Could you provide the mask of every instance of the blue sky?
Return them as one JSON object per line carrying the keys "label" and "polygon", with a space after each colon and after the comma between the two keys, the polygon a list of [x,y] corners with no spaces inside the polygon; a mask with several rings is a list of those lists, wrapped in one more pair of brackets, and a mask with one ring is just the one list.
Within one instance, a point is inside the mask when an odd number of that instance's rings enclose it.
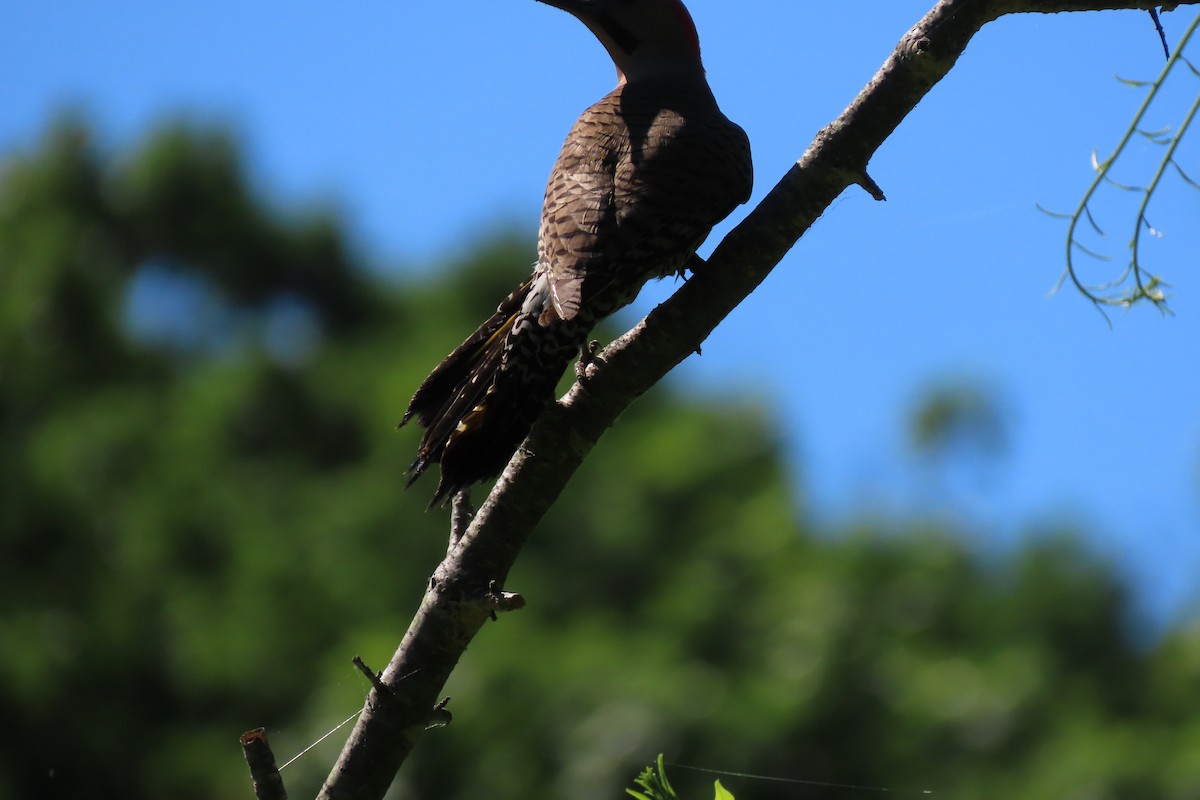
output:
{"label": "blue sky", "polygon": [[[870,170],[889,198],[878,204],[856,189],[840,198],[763,285],[678,372],[679,380],[698,395],[755,394],[779,414],[795,462],[798,497],[805,510],[834,522],[934,507],[985,547],[1006,546],[1036,528],[1076,521],[1135,584],[1142,609],[1159,622],[1197,604],[1200,545],[1200,193],[1169,179],[1149,213],[1163,237],[1148,241],[1143,260],[1171,283],[1173,318],[1148,308],[1112,314],[1112,328],[1072,290],[1047,297],[1063,266],[1064,225],[1037,212],[1035,204],[1070,211],[1091,178],[1090,152],[1113,147],[1143,96],[1113,77],[1152,79],[1164,63],[1160,45],[1144,11],[1008,17],[979,33],[956,67],[877,153]],[[563,136],[578,112],[612,86],[612,66],[584,28],[566,15],[530,0],[325,4],[114,0],[100,5],[43,0],[0,5],[0,153],[30,146],[61,109],[80,108],[114,148],[138,138],[154,123],[181,116],[230,126],[240,135],[262,190],[285,207],[329,203],[342,210],[359,246],[387,270],[425,271],[507,224],[534,232],[544,181]],[[866,82],[931,1],[864,0],[848,18],[842,5],[791,2],[691,0],[711,81],[724,110],[751,134],[760,198]],[[1010,427],[1010,448],[987,469],[936,479],[905,451],[905,415],[931,382],[971,380],[996,391]],[[1095,244],[1123,263],[1134,216],[1128,197],[1112,190],[1094,207],[1111,235]],[[1179,122],[1200,82],[1179,74],[1152,110],[1151,128]],[[1143,183],[1154,169],[1153,149],[1141,144],[1116,175]],[[1200,174],[1200,133],[1192,133],[1177,156],[1193,176]],[[668,281],[649,288],[626,318],[647,310],[671,290]],[[1180,37],[1194,10],[1163,15],[1170,42]],[[1094,264],[1097,282],[1117,267]]]}

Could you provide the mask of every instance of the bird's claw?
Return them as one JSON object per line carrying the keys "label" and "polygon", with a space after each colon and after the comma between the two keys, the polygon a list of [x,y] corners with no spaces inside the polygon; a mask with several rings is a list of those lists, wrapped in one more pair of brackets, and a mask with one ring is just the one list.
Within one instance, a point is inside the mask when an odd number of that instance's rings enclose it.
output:
{"label": "bird's claw", "polygon": [[602,344],[597,340],[590,340],[587,345],[581,348],[580,353],[580,357],[575,366],[575,372],[577,379],[583,381],[593,376],[598,365],[603,365],[603,360],[597,355]]}

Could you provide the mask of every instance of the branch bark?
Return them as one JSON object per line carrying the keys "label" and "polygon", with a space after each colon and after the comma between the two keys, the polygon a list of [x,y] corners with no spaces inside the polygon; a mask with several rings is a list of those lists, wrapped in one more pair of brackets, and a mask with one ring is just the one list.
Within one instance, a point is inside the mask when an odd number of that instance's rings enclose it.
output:
{"label": "branch bark", "polygon": [[287,800],[287,794],[270,747],[265,728],[258,728],[244,733],[239,740],[246,760],[250,770],[257,800]]}
{"label": "branch bark", "polygon": [[432,576],[424,600],[378,686],[371,690],[361,717],[319,796],[333,800],[381,799],[422,732],[439,721],[438,695],[462,653],[482,625],[506,606],[499,590],[523,545],[599,437],[629,404],[697,349],[717,325],[758,286],[832,201],[849,186],[860,185],[877,199],[885,199],[865,170],[872,155],[928,92],[949,72],[975,33],[986,24],[1006,14],[1112,9],[1147,9],[1200,3],[1196,0],[1166,5],[1142,0],[941,0],[904,36],[875,76],[836,120],[821,130],[796,164],[745,219],[724,238],[707,262],[670,298],[599,354],[598,361],[538,422],[467,529]]}

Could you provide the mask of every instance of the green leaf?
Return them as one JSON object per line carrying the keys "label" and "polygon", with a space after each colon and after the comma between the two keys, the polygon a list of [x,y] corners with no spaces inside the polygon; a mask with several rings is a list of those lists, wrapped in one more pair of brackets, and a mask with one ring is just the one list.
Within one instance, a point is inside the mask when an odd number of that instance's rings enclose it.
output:
{"label": "green leaf", "polygon": [[724,788],[719,779],[714,782],[714,800],[735,800],[734,795]]}
{"label": "green leaf", "polygon": [[657,770],[652,766],[646,767],[634,782],[646,790],[646,794],[627,788],[626,793],[640,800],[676,800],[677,796],[666,777],[662,754],[658,755],[656,762]]}

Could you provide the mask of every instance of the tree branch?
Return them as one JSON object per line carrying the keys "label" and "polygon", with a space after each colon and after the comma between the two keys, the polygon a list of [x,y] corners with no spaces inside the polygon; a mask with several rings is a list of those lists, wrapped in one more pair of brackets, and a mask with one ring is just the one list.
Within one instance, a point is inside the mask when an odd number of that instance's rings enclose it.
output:
{"label": "tree branch", "polygon": [[1196,4],[1199,0],[1168,5],[1140,0],[941,0],[900,42],[873,79],[835,121],[821,130],[801,158],[751,213],[718,246],[706,264],[670,298],[604,350],[562,400],[544,413],[471,523],[430,579],[429,589],[396,654],[381,677],[387,696],[373,688],[356,726],[319,797],[340,800],[381,799],[422,732],[437,718],[435,703],[447,678],[476,632],[498,610],[501,586],[525,541],[600,436],[629,404],[698,348],[717,325],[758,286],[832,201],[847,187],[857,184],[882,201],[883,193],[865,172],[871,156],[936,83],[948,73],[975,33],[985,24],[1005,14],[1110,9],[1144,9]]}
{"label": "tree branch", "polygon": [[266,729],[258,728],[244,733],[239,740],[246,760],[250,770],[257,800],[287,800],[287,794],[276,764],[274,756],[269,744]]}

